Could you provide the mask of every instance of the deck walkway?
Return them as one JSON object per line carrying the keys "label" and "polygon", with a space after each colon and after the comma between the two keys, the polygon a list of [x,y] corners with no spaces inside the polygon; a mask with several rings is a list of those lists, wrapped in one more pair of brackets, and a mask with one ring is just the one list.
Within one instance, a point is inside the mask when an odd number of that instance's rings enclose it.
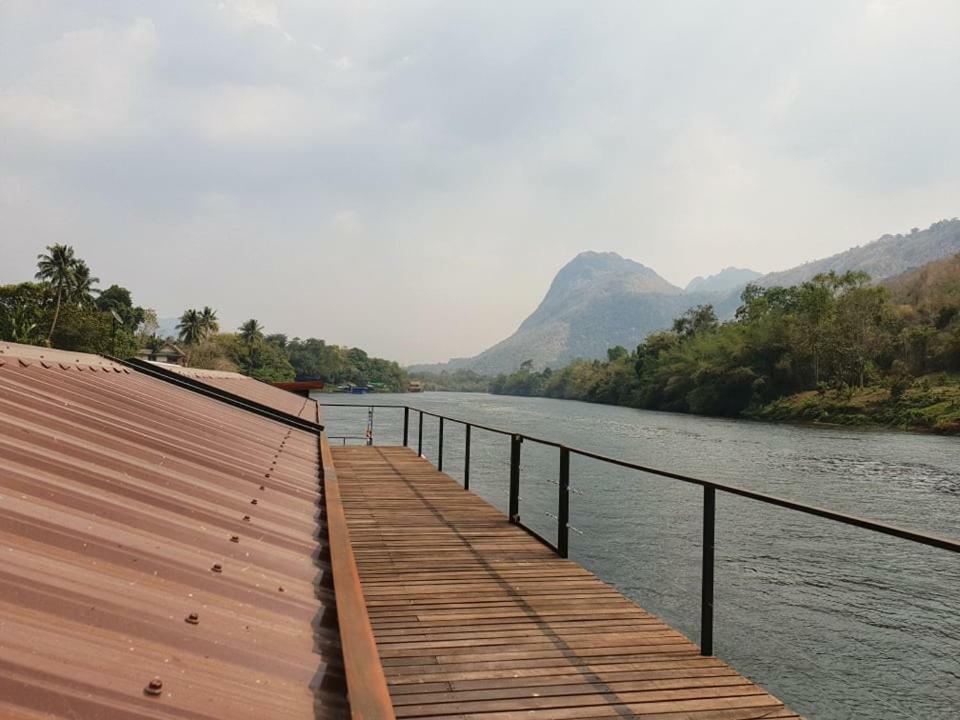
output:
{"label": "deck walkway", "polygon": [[572,561],[562,559],[506,519],[503,514],[405,447],[336,447],[332,451],[351,540],[372,627],[397,717],[470,720],[555,720],[579,718],[668,718],[672,720],[731,720],[799,718],[779,701],[715,658],[701,657],[697,646]]}

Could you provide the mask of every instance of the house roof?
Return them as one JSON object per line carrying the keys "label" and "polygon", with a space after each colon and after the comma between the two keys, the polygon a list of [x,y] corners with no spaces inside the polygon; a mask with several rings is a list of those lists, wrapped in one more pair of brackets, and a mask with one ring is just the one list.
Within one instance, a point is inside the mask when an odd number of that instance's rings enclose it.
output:
{"label": "house roof", "polygon": [[0,343],[0,627],[0,718],[191,718],[337,718],[345,716],[343,671],[323,519],[317,511],[317,437],[136,372],[97,356]]}
{"label": "house roof", "polygon": [[236,372],[209,370],[177,366],[172,368],[164,364],[163,369],[195,379],[217,388],[260,403],[313,422],[319,422],[319,409],[316,401],[280,389]]}

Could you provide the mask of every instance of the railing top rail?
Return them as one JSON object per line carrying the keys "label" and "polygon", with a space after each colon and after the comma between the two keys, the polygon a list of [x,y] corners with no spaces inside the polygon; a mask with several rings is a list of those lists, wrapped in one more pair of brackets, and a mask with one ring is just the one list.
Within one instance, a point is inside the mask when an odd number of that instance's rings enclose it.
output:
{"label": "railing top rail", "polygon": [[697,478],[615,458],[556,442],[460,419],[407,405],[356,403],[320,403],[324,406],[343,407],[408,409],[415,412],[503,435],[514,436],[537,443],[566,450],[580,456],[652,475],[710,488],[760,502],[857,527],[953,552],[960,553],[960,542],[928,533],[921,532],[886,524],[857,516],[803,503],[729,484]]}

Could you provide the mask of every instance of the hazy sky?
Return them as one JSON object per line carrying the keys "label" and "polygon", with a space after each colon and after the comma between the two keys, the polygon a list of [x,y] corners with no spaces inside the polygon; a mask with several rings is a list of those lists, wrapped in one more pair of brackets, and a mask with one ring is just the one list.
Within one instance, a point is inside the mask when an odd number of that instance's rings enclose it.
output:
{"label": "hazy sky", "polygon": [[49,243],[71,243],[106,285],[119,281],[163,318],[205,303],[217,308],[227,330],[254,315],[272,331],[321,337],[410,363],[473,354],[509,334],[536,305],[557,269],[582,250],[613,250],[652,267],[675,284],[734,264],[768,272],[960,213],[960,4],[957,0],[854,1],[482,2],[197,0],[91,1],[0,0],[0,283],[32,276],[36,254]]}

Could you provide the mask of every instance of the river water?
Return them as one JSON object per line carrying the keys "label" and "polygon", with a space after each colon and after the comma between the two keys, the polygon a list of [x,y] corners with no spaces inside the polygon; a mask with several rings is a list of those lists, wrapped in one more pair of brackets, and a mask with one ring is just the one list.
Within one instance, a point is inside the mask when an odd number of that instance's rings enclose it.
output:
{"label": "river water", "polygon": [[[717,496],[715,654],[810,719],[960,719],[960,556],[721,493]],[[960,439],[920,434],[771,424],[644,411],[569,401],[459,393],[425,393],[421,395],[317,395],[321,402],[409,404],[449,416],[536,436],[654,467],[743,486],[883,522],[960,538]],[[699,638],[701,488],[572,456],[570,557],[694,640]],[[521,446],[521,520],[555,541],[557,493],[558,450],[527,442]],[[471,489],[506,512],[510,439],[473,429],[471,451]],[[367,412],[352,408],[325,409],[329,435],[363,435]],[[444,429],[444,471],[462,481],[464,434],[461,426],[447,422]],[[402,410],[379,409],[373,414],[376,444],[399,444],[402,436]],[[424,454],[436,463],[437,420],[424,418]],[[417,414],[411,414],[410,443],[417,446]]]}

